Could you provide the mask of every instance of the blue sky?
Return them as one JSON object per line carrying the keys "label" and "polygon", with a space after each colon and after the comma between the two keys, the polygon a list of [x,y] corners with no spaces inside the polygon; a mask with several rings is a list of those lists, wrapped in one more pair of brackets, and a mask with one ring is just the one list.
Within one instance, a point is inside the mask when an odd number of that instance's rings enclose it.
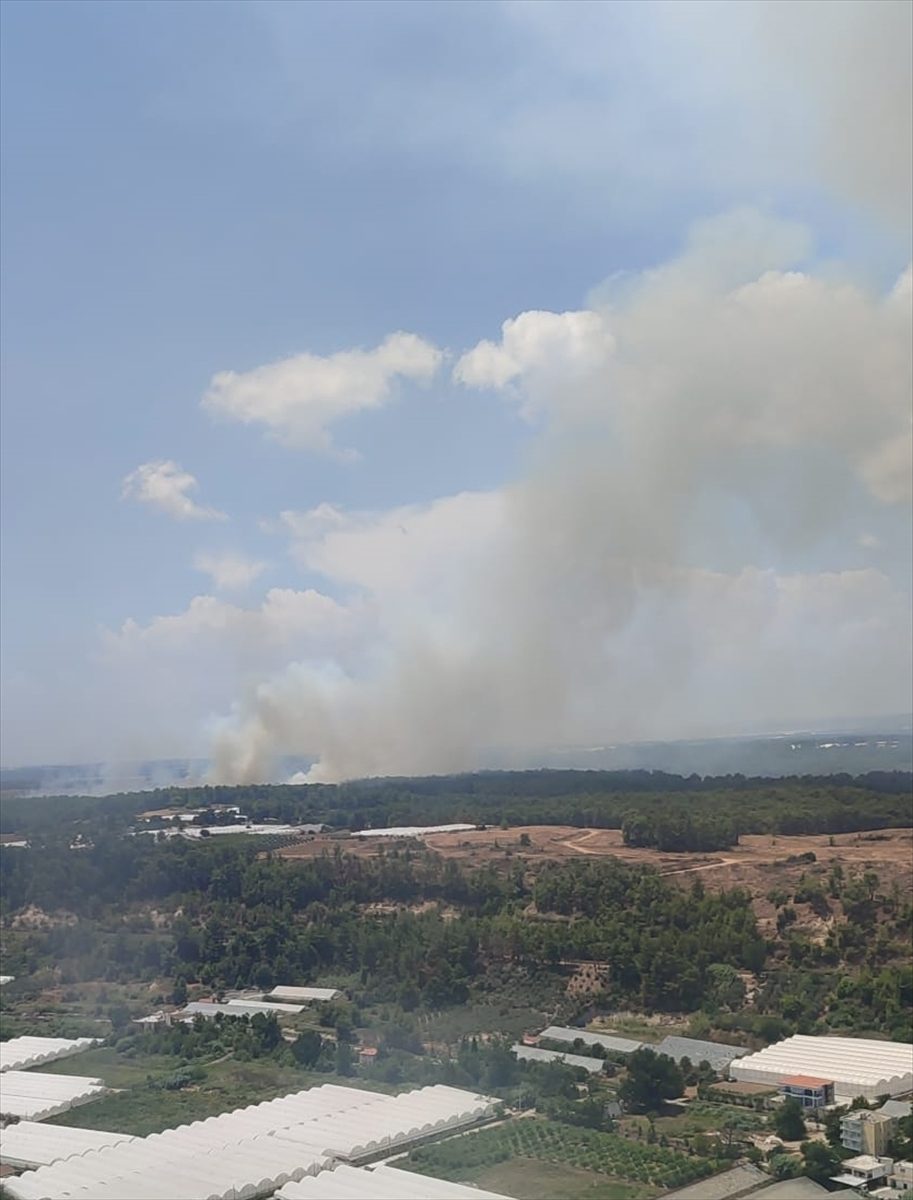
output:
{"label": "blue sky", "polygon": [[[313,663],[350,683],[401,697],[404,651],[376,582],[306,546],[281,512],[304,514],[325,503],[361,522],[465,493],[489,495],[534,478],[568,434],[551,400],[532,403],[513,394],[584,385],[517,370],[505,389],[492,377],[466,386],[452,372],[460,357],[521,313],[586,311],[603,281],[675,262],[695,223],[742,207],[809,230],[800,250],[765,250],[743,283],[770,269],[801,267],[884,296],[909,262],[908,174],[894,129],[910,71],[891,22],[904,21],[903,5],[809,5],[786,30],[777,5],[512,3],[7,3],[3,15],[3,762],[207,752],[214,728],[231,713],[241,729],[256,689],[275,686],[292,664]],[[368,409],[333,415],[332,441],[359,453],[349,462],[200,404],[217,372],[245,372],[292,357],[369,350],[405,330],[443,355],[432,379],[398,375]],[[847,516],[798,539],[758,533],[759,496],[703,497],[681,542],[700,546],[706,568],[805,571],[874,569],[902,589],[906,509],[857,464]],[[191,670],[219,680],[209,692],[181,675],[182,651],[165,668],[117,642],[118,629],[188,612],[196,595],[247,613],[261,613],[271,588],[319,593],[373,615],[342,651],[325,631],[307,645],[265,632],[266,650],[215,640]],[[187,493],[228,518],[175,520],[158,504],[121,496],[123,481],[142,464],[174,461],[199,483]],[[415,620],[464,629],[468,602],[498,624],[487,602],[432,590]],[[193,564],[201,553],[268,564],[231,595]],[[320,754],[326,713],[311,724],[309,700],[270,750]],[[549,729],[568,737],[576,719],[566,707],[496,731],[497,740],[536,742]],[[855,111],[872,115],[855,144],[831,85],[850,61]],[[330,725],[360,735],[363,699],[334,711]],[[436,659],[442,690],[462,705],[465,690]],[[463,746],[441,748],[441,764],[474,765]],[[443,527],[440,544],[456,559],[468,550]],[[859,537],[887,546],[874,564],[858,548]],[[852,685],[830,703],[862,713]],[[671,718],[655,731],[642,721],[628,733],[677,733]],[[851,436],[817,455],[845,459]],[[871,35],[871,55],[862,63],[851,52]],[[903,693],[903,674],[894,677],[888,711]],[[439,567],[423,559],[421,580],[436,580]],[[768,480],[791,469],[761,446],[774,457]],[[562,680],[575,668],[556,648]],[[731,545],[753,546],[734,562]]]}

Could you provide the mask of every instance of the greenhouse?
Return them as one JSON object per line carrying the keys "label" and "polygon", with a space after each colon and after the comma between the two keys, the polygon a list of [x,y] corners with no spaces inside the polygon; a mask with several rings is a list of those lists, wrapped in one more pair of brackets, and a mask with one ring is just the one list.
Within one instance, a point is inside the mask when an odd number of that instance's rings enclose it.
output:
{"label": "greenhouse", "polygon": [[5,1181],[9,1194],[17,1200],[56,1200],[65,1196],[85,1200],[252,1200],[327,1169],[341,1158],[354,1160],[406,1147],[432,1134],[458,1129],[496,1114],[498,1101],[438,1084],[394,1097],[336,1085],[324,1085],[145,1137],[87,1152]]}
{"label": "greenhouse", "polygon": [[22,1036],[0,1043],[0,1072],[23,1069],[40,1065],[76,1054],[100,1042],[102,1039],[88,1038],[63,1038]]}
{"label": "greenhouse", "polygon": [[541,1039],[571,1044],[578,1039],[586,1045],[602,1047],[607,1053],[622,1054],[630,1054],[641,1048],[645,1043],[629,1039],[606,1034],[594,1033],[584,1029],[578,1028],[555,1026],[549,1026],[539,1035]]}
{"label": "greenhouse", "polygon": [[898,1096],[913,1090],[913,1046],[909,1043],[829,1036],[795,1035],[731,1064],[729,1073],[733,1079],[779,1086],[784,1077],[799,1074],[806,1074],[833,1081],[837,1100],[851,1100],[861,1095],[870,1101],[881,1095]]}
{"label": "greenhouse", "polygon": [[35,1168],[118,1143],[133,1141],[131,1135],[71,1127],[61,1127],[29,1121],[21,1121],[4,1128],[0,1143],[0,1162],[16,1168]]}
{"label": "greenhouse", "polygon": [[508,1200],[501,1195],[462,1184],[439,1180],[387,1166],[379,1166],[373,1169],[355,1168],[342,1165],[333,1170],[323,1172],[320,1176],[285,1185],[277,1194],[277,1200]]}
{"label": "greenhouse", "polygon": [[515,1044],[511,1048],[519,1061],[534,1062],[551,1062],[558,1061],[570,1066],[576,1067],[592,1073],[597,1073],[603,1071],[605,1063],[603,1059],[559,1051],[526,1046]]}
{"label": "greenhouse", "polygon": [[276,986],[268,995],[268,999],[280,1001],[289,1001],[297,1003],[329,1002],[343,995],[337,988],[301,986]]}
{"label": "greenhouse", "polygon": [[71,1108],[102,1096],[107,1090],[101,1079],[95,1078],[10,1070],[3,1073],[0,1088],[0,1112],[3,1116],[16,1117],[21,1120],[40,1121],[67,1111]]}

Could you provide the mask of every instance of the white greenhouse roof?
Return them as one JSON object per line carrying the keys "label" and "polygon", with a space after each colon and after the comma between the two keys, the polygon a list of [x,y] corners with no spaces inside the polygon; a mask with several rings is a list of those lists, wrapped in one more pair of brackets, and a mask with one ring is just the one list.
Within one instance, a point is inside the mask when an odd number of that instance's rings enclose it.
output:
{"label": "white greenhouse roof", "polygon": [[540,1062],[560,1061],[570,1066],[581,1068],[592,1073],[602,1072],[604,1068],[604,1059],[557,1051],[515,1044],[512,1049],[519,1061]]}
{"label": "white greenhouse roof", "polygon": [[295,1015],[304,1011],[304,1007],[300,1004],[278,1003],[274,1001],[268,1001],[241,999],[231,999],[226,1002],[229,1009],[247,1009],[267,1013],[274,1012],[278,1014]]}
{"label": "white greenhouse roof", "polygon": [[302,986],[283,986],[274,987],[268,996],[277,1000],[287,1000],[295,1002],[317,1002],[331,1001],[342,994],[340,990],[334,988]]}
{"label": "white greenhouse roof", "polygon": [[795,1035],[731,1064],[730,1073],[734,1079],[755,1082],[779,1082],[782,1077],[794,1074],[806,1074],[833,1080],[836,1096],[852,1099],[861,1094],[870,1099],[882,1094],[900,1095],[913,1089],[913,1044],[870,1039]]}
{"label": "white greenhouse roof", "polygon": [[0,1162],[19,1168],[34,1168],[122,1142],[127,1142],[135,1140],[127,1134],[51,1125],[28,1121],[21,1121],[4,1128],[0,1142]]}
{"label": "white greenhouse roof", "polygon": [[13,981],[16,977],[9,975],[0,975],[0,986],[2,986]]}
{"label": "white greenhouse roof", "polygon": [[40,1065],[76,1054],[100,1042],[99,1038],[78,1038],[74,1039],[62,1038],[22,1036],[0,1043],[0,1072],[23,1069]]}
{"label": "white greenhouse roof", "polygon": [[327,1169],[335,1159],[361,1157],[401,1149],[435,1132],[450,1132],[495,1114],[497,1100],[437,1084],[395,1097],[337,1085],[323,1085],[169,1130],[62,1161],[4,1182],[14,1200],[237,1200],[248,1200]]}
{"label": "white greenhouse roof", "polygon": [[424,826],[394,827],[362,830],[351,833],[351,837],[380,837],[397,838],[420,837],[424,835],[435,833],[458,832],[475,830],[476,826],[472,824],[457,823],[451,824]]}
{"label": "white greenhouse roof", "polygon": [[3,1073],[0,1088],[0,1113],[9,1116],[16,1116],[23,1120],[39,1121],[66,1111],[75,1106],[99,1097],[107,1090],[101,1079],[85,1077],[10,1070]]}
{"label": "white greenhouse roof", "polygon": [[632,1053],[643,1046],[642,1042],[601,1033],[592,1033],[584,1029],[568,1027],[550,1026],[542,1031],[539,1037],[555,1041],[572,1043],[579,1038],[585,1045],[599,1045],[609,1052],[622,1053]]}
{"label": "white greenhouse roof", "polygon": [[384,1165],[369,1169],[340,1165],[334,1169],[323,1172],[318,1176],[287,1184],[277,1194],[277,1200],[507,1200],[501,1195],[462,1184],[444,1181]]}

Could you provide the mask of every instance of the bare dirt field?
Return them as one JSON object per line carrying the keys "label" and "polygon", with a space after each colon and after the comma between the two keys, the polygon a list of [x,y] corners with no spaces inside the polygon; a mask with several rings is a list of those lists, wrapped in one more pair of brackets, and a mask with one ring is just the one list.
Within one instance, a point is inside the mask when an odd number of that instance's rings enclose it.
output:
{"label": "bare dirt field", "polygon": [[[907,894],[913,892],[913,829],[891,829],[832,835],[744,835],[736,848],[713,854],[673,853],[624,846],[620,830],[533,825],[503,830],[498,828],[429,834],[423,840],[428,847],[445,857],[454,858],[469,866],[491,864],[509,856],[521,858],[532,866],[551,860],[587,859],[610,856],[626,861],[650,864],[672,880],[689,886],[697,876],[709,888],[747,887],[755,896],[779,885],[788,886],[804,872],[839,862],[849,875],[876,870],[885,889],[895,882]],[[286,858],[312,858],[339,850],[370,858],[390,848],[382,839],[317,836],[279,851]],[[810,852],[815,855],[815,863],[788,861]]]}

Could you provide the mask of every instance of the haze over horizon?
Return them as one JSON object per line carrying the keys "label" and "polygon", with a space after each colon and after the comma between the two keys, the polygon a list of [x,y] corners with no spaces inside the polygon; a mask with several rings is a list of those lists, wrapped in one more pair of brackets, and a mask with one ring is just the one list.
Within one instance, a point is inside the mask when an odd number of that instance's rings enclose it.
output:
{"label": "haze over horizon", "polygon": [[689,739],[753,725],[909,712],[911,688],[911,6],[886,0],[817,5],[678,3],[307,4],[7,4],[3,44],[3,763],[207,757],[220,783],[273,778],[283,755],[313,757],[312,779],[473,770],[485,748]]}

